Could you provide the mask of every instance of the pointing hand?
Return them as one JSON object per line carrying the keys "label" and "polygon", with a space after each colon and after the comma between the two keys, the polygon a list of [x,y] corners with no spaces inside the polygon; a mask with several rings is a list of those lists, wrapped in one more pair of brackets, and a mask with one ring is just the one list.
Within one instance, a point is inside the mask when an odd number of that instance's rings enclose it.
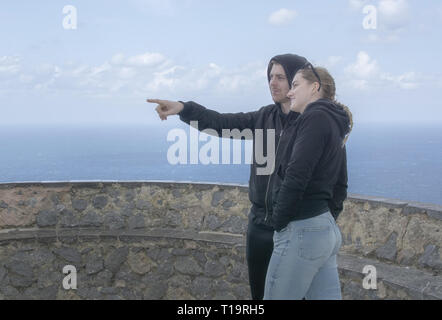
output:
{"label": "pointing hand", "polygon": [[149,103],[156,103],[157,105],[156,110],[161,120],[167,120],[167,116],[174,115],[175,115],[182,111],[184,107],[183,103],[172,101],[167,100],[151,99],[147,99],[148,104]]}

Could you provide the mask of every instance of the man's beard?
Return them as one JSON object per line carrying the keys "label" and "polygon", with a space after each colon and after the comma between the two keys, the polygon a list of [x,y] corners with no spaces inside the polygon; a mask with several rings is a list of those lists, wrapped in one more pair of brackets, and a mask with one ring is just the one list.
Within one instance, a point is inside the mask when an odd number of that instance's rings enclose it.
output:
{"label": "man's beard", "polygon": [[276,100],[273,101],[276,103],[282,104],[290,102],[290,99],[286,98],[282,99]]}

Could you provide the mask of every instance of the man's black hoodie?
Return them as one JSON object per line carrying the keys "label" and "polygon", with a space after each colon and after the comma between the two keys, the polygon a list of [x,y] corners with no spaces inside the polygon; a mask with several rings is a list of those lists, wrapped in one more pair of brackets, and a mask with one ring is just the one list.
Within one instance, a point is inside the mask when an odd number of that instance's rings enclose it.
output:
{"label": "man's black hoodie", "polygon": [[349,117],[342,107],[327,99],[320,99],[307,106],[305,110],[295,121],[291,121],[288,127],[284,133],[290,141],[277,157],[276,177],[273,187],[273,207],[271,220],[275,230],[280,231],[291,221],[296,220],[310,218],[330,210],[336,220],[342,210],[343,202],[347,195],[347,174],[346,149],[343,145],[343,139],[349,131]]}
{"label": "man's black hoodie", "polygon": [[[179,113],[180,119],[188,124],[192,121],[198,121],[198,130],[214,129],[221,138],[223,129],[237,129],[241,131],[245,129],[251,129],[255,139],[255,129],[263,129],[263,150],[267,151],[267,130],[275,130],[275,146],[281,151],[285,150],[294,138],[284,134],[284,128],[289,126],[290,123],[294,123],[300,114],[295,112],[290,112],[287,115],[283,113],[281,105],[277,103],[265,106],[256,111],[244,113],[243,112],[233,113],[220,113],[216,111],[208,109],[194,102],[191,101],[184,103],[184,109]],[[274,229],[270,218],[272,214],[272,197],[274,188],[273,183],[278,180],[275,169],[271,175],[257,175],[257,168],[268,166],[265,164],[260,164],[256,162],[256,157],[253,157],[253,162],[251,166],[249,184],[249,199],[252,205],[249,217],[249,221],[270,229]],[[273,57],[269,63],[267,73],[270,82],[270,73],[272,66],[272,61],[282,65],[285,71],[290,86],[296,72],[304,66],[307,61],[304,57],[291,54],[286,54]],[[338,208],[340,202],[339,198],[335,207]],[[255,144],[253,144],[253,154],[255,154]],[[278,155],[276,161],[278,165]]]}

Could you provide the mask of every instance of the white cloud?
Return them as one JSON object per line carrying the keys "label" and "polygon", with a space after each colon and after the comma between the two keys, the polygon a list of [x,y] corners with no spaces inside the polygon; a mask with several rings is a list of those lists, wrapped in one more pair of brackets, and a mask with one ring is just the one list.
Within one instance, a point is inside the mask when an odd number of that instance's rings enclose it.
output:
{"label": "white cloud", "polygon": [[94,67],[91,68],[90,72],[91,76],[94,76],[105,73],[110,70],[111,70],[111,65],[107,62],[106,62],[100,66]]}
{"label": "white cloud", "polygon": [[384,73],[380,75],[380,79],[390,82],[403,89],[416,89],[419,85],[416,73],[414,72],[408,72],[401,75],[397,76],[392,75],[388,73]]}
{"label": "white cloud", "polygon": [[0,83],[2,92],[19,91],[31,92],[33,90],[42,94],[52,94],[57,95],[69,92],[79,96],[109,98],[113,96],[137,98],[148,96],[197,96],[211,94],[225,96],[242,94],[246,91],[253,92],[256,88],[265,86],[265,74],[266,66],[265,62],[246,65],[235,69],[223,67],[215,63],[211,63],[201,66],[181,66],[159,53],[146,53],[138,55],[128,56],[119,53],[112,56],[109,60],[97,65],[91,65],[77,64],[71,61],[67,62],[63,65],[43,64],[26,68],[22,73],[18,58],[10,57],[1,57],[0,69],[9,74],[12,72],[16,73],[16,77],[6,76]]}
{"label": "white cloud", "polygon": [[379,68],[376,61],[371,59],[367,53],[363,51],[359,51],[356,62],[346,67],[345,72],[348,74],[357,78],[361,78],[365,79],[370,78],[374,76],[378,73]]}
{"label": "white cloud", "polygon": [[377,6],[374,1],[370,0],[349,0],[349,7],[354,10],[360,12],[367,5],[375,5],[376,8],[379,15],[378,18],[378,23],[384,27],[388,29],[396,29],[404,27],[409,21],[410,16],[409,7],[407,0],[379,0]]}
{"label": "white cloud", "polygon": [[116,54],[111,58],[111,63],[114,64],[119,65],[117,64],[122,64],[124,61],[124,54],[120,53]]}
{"label": "white cloud", "polygon": [[263,83],[265,83],[265,64],[250,64],[234,69],[228,69],[220,66],[214,63],[209,63],[208,65],[190,68],[182,67],[174,67],[154,74],[153,78],[148,81],[145,88],[153,94],[165,92],[170,92],[179,95],[197,95],[210,93],[216,95],[231,95],[240,94],[246,91],[252,92]]}
{"label": "white cloud", "polygon": [[368,18],[367,13],[362,10],[366,5],[370,5],[376,8],[375,14],[376,14],[376,29],[370,29],[370,33],[363,29],[363,34],[364,40],[370,43],[386,43],[390,44],[399,41],[401,37],[406,31],[407,27],[409,27],[411,19],[410,8],[407,0],[380,0],[377,2],[365,0],[349,0],[349,7],[361,14],[362,19]]}
{"label": "white cloud", "polygon": [[161,54],[157,53],[146,53],[144,54],[131,57],[130,57],[126,60],[126,64],[137,67],[150,67],[158,65],[166,61],[165,57]]}
{"label": "white cloud", "polygon": [[18,74],[21,68],[20,63],[20,58],[15,56],[1,56],[0,59],[0,75],[14,75]]}
{"label": "white cloud", "polygon": [[373,88],[383,88],[394,87],[406,90],[417,89],[423,80],[423,77],[412,71],[398,75],[394,75],[381,69],[377,61],[373,59],[366,52],[362,51],[358,53],[356,61],[347,66],[344,70],[344,74],[345,82],[351,87],[358,89],[365,90]]}
{"label": "white cloud", "polygon": [[279,26],[288,24],[293,21],[297,14],[296,11],[283,8],[279,10],[272,13],[269,18],[269,23],[273,25]]}
{"label": "white cloud", "polygon": [[[241,98],[249,95],[256,96],[257,92],[267,92],[266,75],[266,61],[252,63],[233,68],[226,68],[214,62],[198,66],[185,66],[179,65],[161,53],[147,53],[125,57],[122,53],[111,56],[108,60],[96,65],[87,65],[68,62],[62,65],[48,64],[27,67],[18,57],[0,57],[0,94],[5,92],[49,94],[56,95],[70,93],[77,96],[90,97],[111,98],[115,96],[136,99],[148,97],[197,97],[204,96]],[[378,88],[398,88],[404,90],[417,89],[423,82],[438,86],[438,81],[409,70],[395,74],[382,69],[377,60],[364,51],[360,51],[353,62],[347,64],[342,56],[330,56],[321,65],[330,69],[335,67],[333,72],[335,77],[341,85],[360,90],[368,90]]]}
{"label": "white cloud", "polygon": [[135,77],[137,73],[135,68],[123,67],[118,71],[118,76],[123,79],[129,79]]}
{"label": "white cloud", "polygon": [[147,52],[139,55],[131,56],[126,58],[124,54],[120,53],[113,55],[109,63],[116,66],[139,67],[156,67],[164,63],[169,63],[165,56],[159,53],[151,52]]}
{"label": "white cloud", "polygon": [[410,17],[409,12],[409,6],[406,0],[380,0],[378,5],[379,17],[379,22],[386,28],[392,30],[400,29],[405,27],[409,22]]}

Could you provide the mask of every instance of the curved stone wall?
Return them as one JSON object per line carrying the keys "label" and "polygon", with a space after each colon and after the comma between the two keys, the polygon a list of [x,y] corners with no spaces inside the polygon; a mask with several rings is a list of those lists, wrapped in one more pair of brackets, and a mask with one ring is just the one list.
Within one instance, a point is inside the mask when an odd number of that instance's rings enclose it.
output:
{"label": "curved stone wall", "polygon": [[[247,186],[230,185],[164,182],[70,182],[66,183],[18,183],[0,184],[0,299],[250,299],[245,252],[245,236],[250,205]],[[388,199],[350,195],[338,220],[344,241],[338,261],[344,299],[442,299],[442,263],[440,259],[442,216],[441,206],[402,202]],[[376,290],[367,290],[362,287],[363,267],[370,264],[377,268],[378,285]],[[65,265],[73,265],[77,271],[77,290],[65,290],[62,285],[65,275],[62,271]]]}
{"label": "curved stone wall", "polygon": [[350,195],[345,207],[343,214],[339,217],[338,222],[344,237],[343,251],[378,259],[383,261],[430,271],[441,276],[442,270],[442,261],[440,257],[442,242],[442,206],[413,202],[405,202],[396,200],[354,195]]}

